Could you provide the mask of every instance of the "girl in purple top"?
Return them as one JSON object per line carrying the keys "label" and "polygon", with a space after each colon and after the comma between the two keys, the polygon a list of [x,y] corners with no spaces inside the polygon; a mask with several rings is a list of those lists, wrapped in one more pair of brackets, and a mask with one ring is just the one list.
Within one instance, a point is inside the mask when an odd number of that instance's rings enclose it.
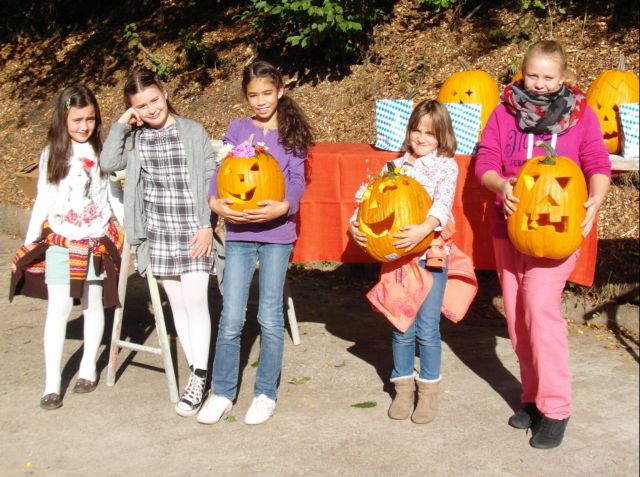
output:
{"label": "girl in purple top", "polygon": [[217,181],[214,176],[209,189],[209,205],[216,214],[224,219],[227,230],[225,248],[226,262],[224,272],[223,303],[213,365],[212,393],[198,414],[198,421],[207,424],[215,423],[230,409],[237,394],[241,335],[246,316],[246,307],[251,279],[259,261],[259,300],[258,319],[261,329],[261,345],[253,401],[245,416],[245,424],[261,424],[270,418],[276,406],[277,384],[281,370],[284,341],[283,291],[289,258],[296,237],[296,215],[305,186],[305,162],[309,147],[313,141],[312,131],[304,114],[293,100],[286,95],[282,77],[274,66],[264,61],[258,61],[244,68],[242,85],[243,92],[254,115],[231,123],[223,142],[235,146],[253,137],[253,141],[263,143],[280,164],[285,180],[285,198],[281,201],[269,200],[261,201],[259,209],[237,212],[229,207],[231,200],[217,198]]}
{"label": "girl in purple top", "polygon": [[587,105],[584,93],[564,82],[567,75],[565,51],[556,41],[544,40],[533,44],[525,55],[522,66],[523,79],[506,87],[503,96],[503,103],[497,106],[485,127],[477,156],[475,171],[478,181],[496,194],[495,211],[492,232],[498,274],[501,284],[509,335],[520,366],[523,408],[508,419],[511,426],[520,429],[535,428],[530,444],[534,447],[547,449],[561,444],[571,410],[571,386],[568,365],[567,324],[561,312],[561,296],[566,282],[576,263],[578,252],[565,259],[558,260],[528,256],[517,251],[508,238],[505,219],[517,209],[519,199],[513,195],[513,185],[521,165],[533,156],[544,155],[544,150],[534,145],[539,139],[550,142],[559,155],[569,157],[577,163],[585,174],[590,195],[585,204],[586,216],[581,225],[585,236],[590,232],[598,211],[608,191],[610,179],[610,162],[595,113]]}

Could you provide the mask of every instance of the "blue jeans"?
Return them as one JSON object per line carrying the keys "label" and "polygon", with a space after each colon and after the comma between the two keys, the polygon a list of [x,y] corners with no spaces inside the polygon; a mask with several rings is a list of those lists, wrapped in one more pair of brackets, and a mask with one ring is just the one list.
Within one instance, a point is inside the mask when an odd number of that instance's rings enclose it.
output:
{"label": "blue jeans", "polygon": [[254,242],[229,241],[225,243],[226,259],[224,275],[223,306],[218,331],[213,368],[213,393],[232,400],[236,398],[239,371],[241,334],[246,318],[246,309],[250,286],[257,262],[259,261],[259,294],[258,321],[261,331],[259,363],[254,390],[254,396],[264,394],[271,399],[275,400],[277,396],[277,383],[281,372],[284,340],[283,291],[292,244],[273,244]]}
{"label": "blue jeans", "polygon": [[[412,376],[414,372],[415,350],[417,341],[419,350],[420,366],[419,378],[426,380],[436,380],[440,379],[441,351],[440,322],[442,300],[447,279],[447,268],[430,268],[429,271],[433,278],[432,287],[420,308],[412,325],[403,333],[397,330],[393,330],[392,339],[393,367],[391,379]],[[419,265],[425,268],[425,262],[421,260]]]}

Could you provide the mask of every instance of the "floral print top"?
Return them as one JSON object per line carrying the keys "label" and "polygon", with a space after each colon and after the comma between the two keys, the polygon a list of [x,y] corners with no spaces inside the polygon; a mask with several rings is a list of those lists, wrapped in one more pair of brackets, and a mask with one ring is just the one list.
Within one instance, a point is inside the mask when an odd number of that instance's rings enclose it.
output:
{"label": "floral print top", "polygon": [[68,175],[56,185],[46,182],[48,149],[44,149],[40,158],[36,201],[33,208],[25,243],[30,243],[38,239],[43,221],[48,219],[50,228],[56,233],[73,240],[79,240],[87,238],[98,238],[104,235],[113,211],[122,224],[123,209],[121,199],[121,190],[118,182],[111,181],[106,177],[101,177],[98,162],[92,147],[89,143],[72,144],[72,153],[69,161],[70,167]]}

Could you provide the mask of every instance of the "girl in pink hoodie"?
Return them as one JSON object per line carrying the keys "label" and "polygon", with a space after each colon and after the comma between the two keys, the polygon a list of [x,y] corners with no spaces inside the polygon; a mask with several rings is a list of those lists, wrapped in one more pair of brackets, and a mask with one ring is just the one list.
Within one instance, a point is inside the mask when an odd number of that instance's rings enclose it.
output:
{"label": "girl in pink hoodie", "polygon": [[534,144],[540,140],[550,142],[559,155],[569,157],[580,166],[587,180],[589,197],[585,204],[586,216],[581,225],[584,237],[590,232],[598,211],[608,191],[610,180],[610,162],[596,115],[587,104],[584,93],[565,82],[567,76],[566,57],[563,47],[555,41],[543,40],[532,45],[525,55],[522,66],[523,79],[506,87],[503,94],[503,102],[497,106],[485,127],[476,160],[475,173],[482,185],[496,193],[494,218],[491,231],[510,338],[519,361],[522,385],[521,401],[524,407],[509,418],[509,425],[519,429],[536,428],[530,443],[535,448],[552,448],[561,444],[571,410],[571,388],[568,360],[567,324],[561,312],[561,296],[566,282],[575,265],[578,252],[559,260],[528,256],[516,250],[507,236],[506,220],[517,208],[519,199],[513,195],[513,186],[520,167],[531,157],[544,155],[543,150]]}

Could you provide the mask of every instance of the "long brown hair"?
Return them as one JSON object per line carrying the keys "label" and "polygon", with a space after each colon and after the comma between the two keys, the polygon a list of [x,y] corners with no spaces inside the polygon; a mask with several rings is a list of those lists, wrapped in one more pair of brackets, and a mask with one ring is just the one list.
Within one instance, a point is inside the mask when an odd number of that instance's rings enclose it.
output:
{"label": "long brown hair", "polygon": [[92,91],[80,84],[74,84],[65,88],[56,99],[52,119],[47,136],[48,153],[47,164],[47,182],[56,185],[67,176],[69,169],[69,159],[72,143],[69,137],[67,126],[67,117],[71,107],[82,108],[93,106],[95,114],[95,128],[88,141],[92,146],[97,159],[102,149],[102,142],[101,135],[102,127],[100,110],[96,99]]}
{"label": "long brown hair", "polygon": [[[314,144],[313,131],[306,116],[294,100],[285,93],[278,101],[277,108],[278,130],[280,142],[286,151],[301,157],[307,156],[309,147]],[[277,90],[284,89],[284,83],[281,75],[274,65],[268,62],[259,60],[252,63],[244,68],[242,86],[243,94],[247,95],[247,88],[251,80],[258,78],[267,78],[273,83]]]}
{"label": "long brown hair", "polygon": [[430,116],[436,139],[438,142],[437,152],[439,156],[453,157],[457,148],[457,144],[450,116],[446,106],[435,100],[424,100],[415,107],[409,119],[405,139],[405,144],[410,150],[410,135],[412,131],[417,129],[422,118],[426,115]]}

